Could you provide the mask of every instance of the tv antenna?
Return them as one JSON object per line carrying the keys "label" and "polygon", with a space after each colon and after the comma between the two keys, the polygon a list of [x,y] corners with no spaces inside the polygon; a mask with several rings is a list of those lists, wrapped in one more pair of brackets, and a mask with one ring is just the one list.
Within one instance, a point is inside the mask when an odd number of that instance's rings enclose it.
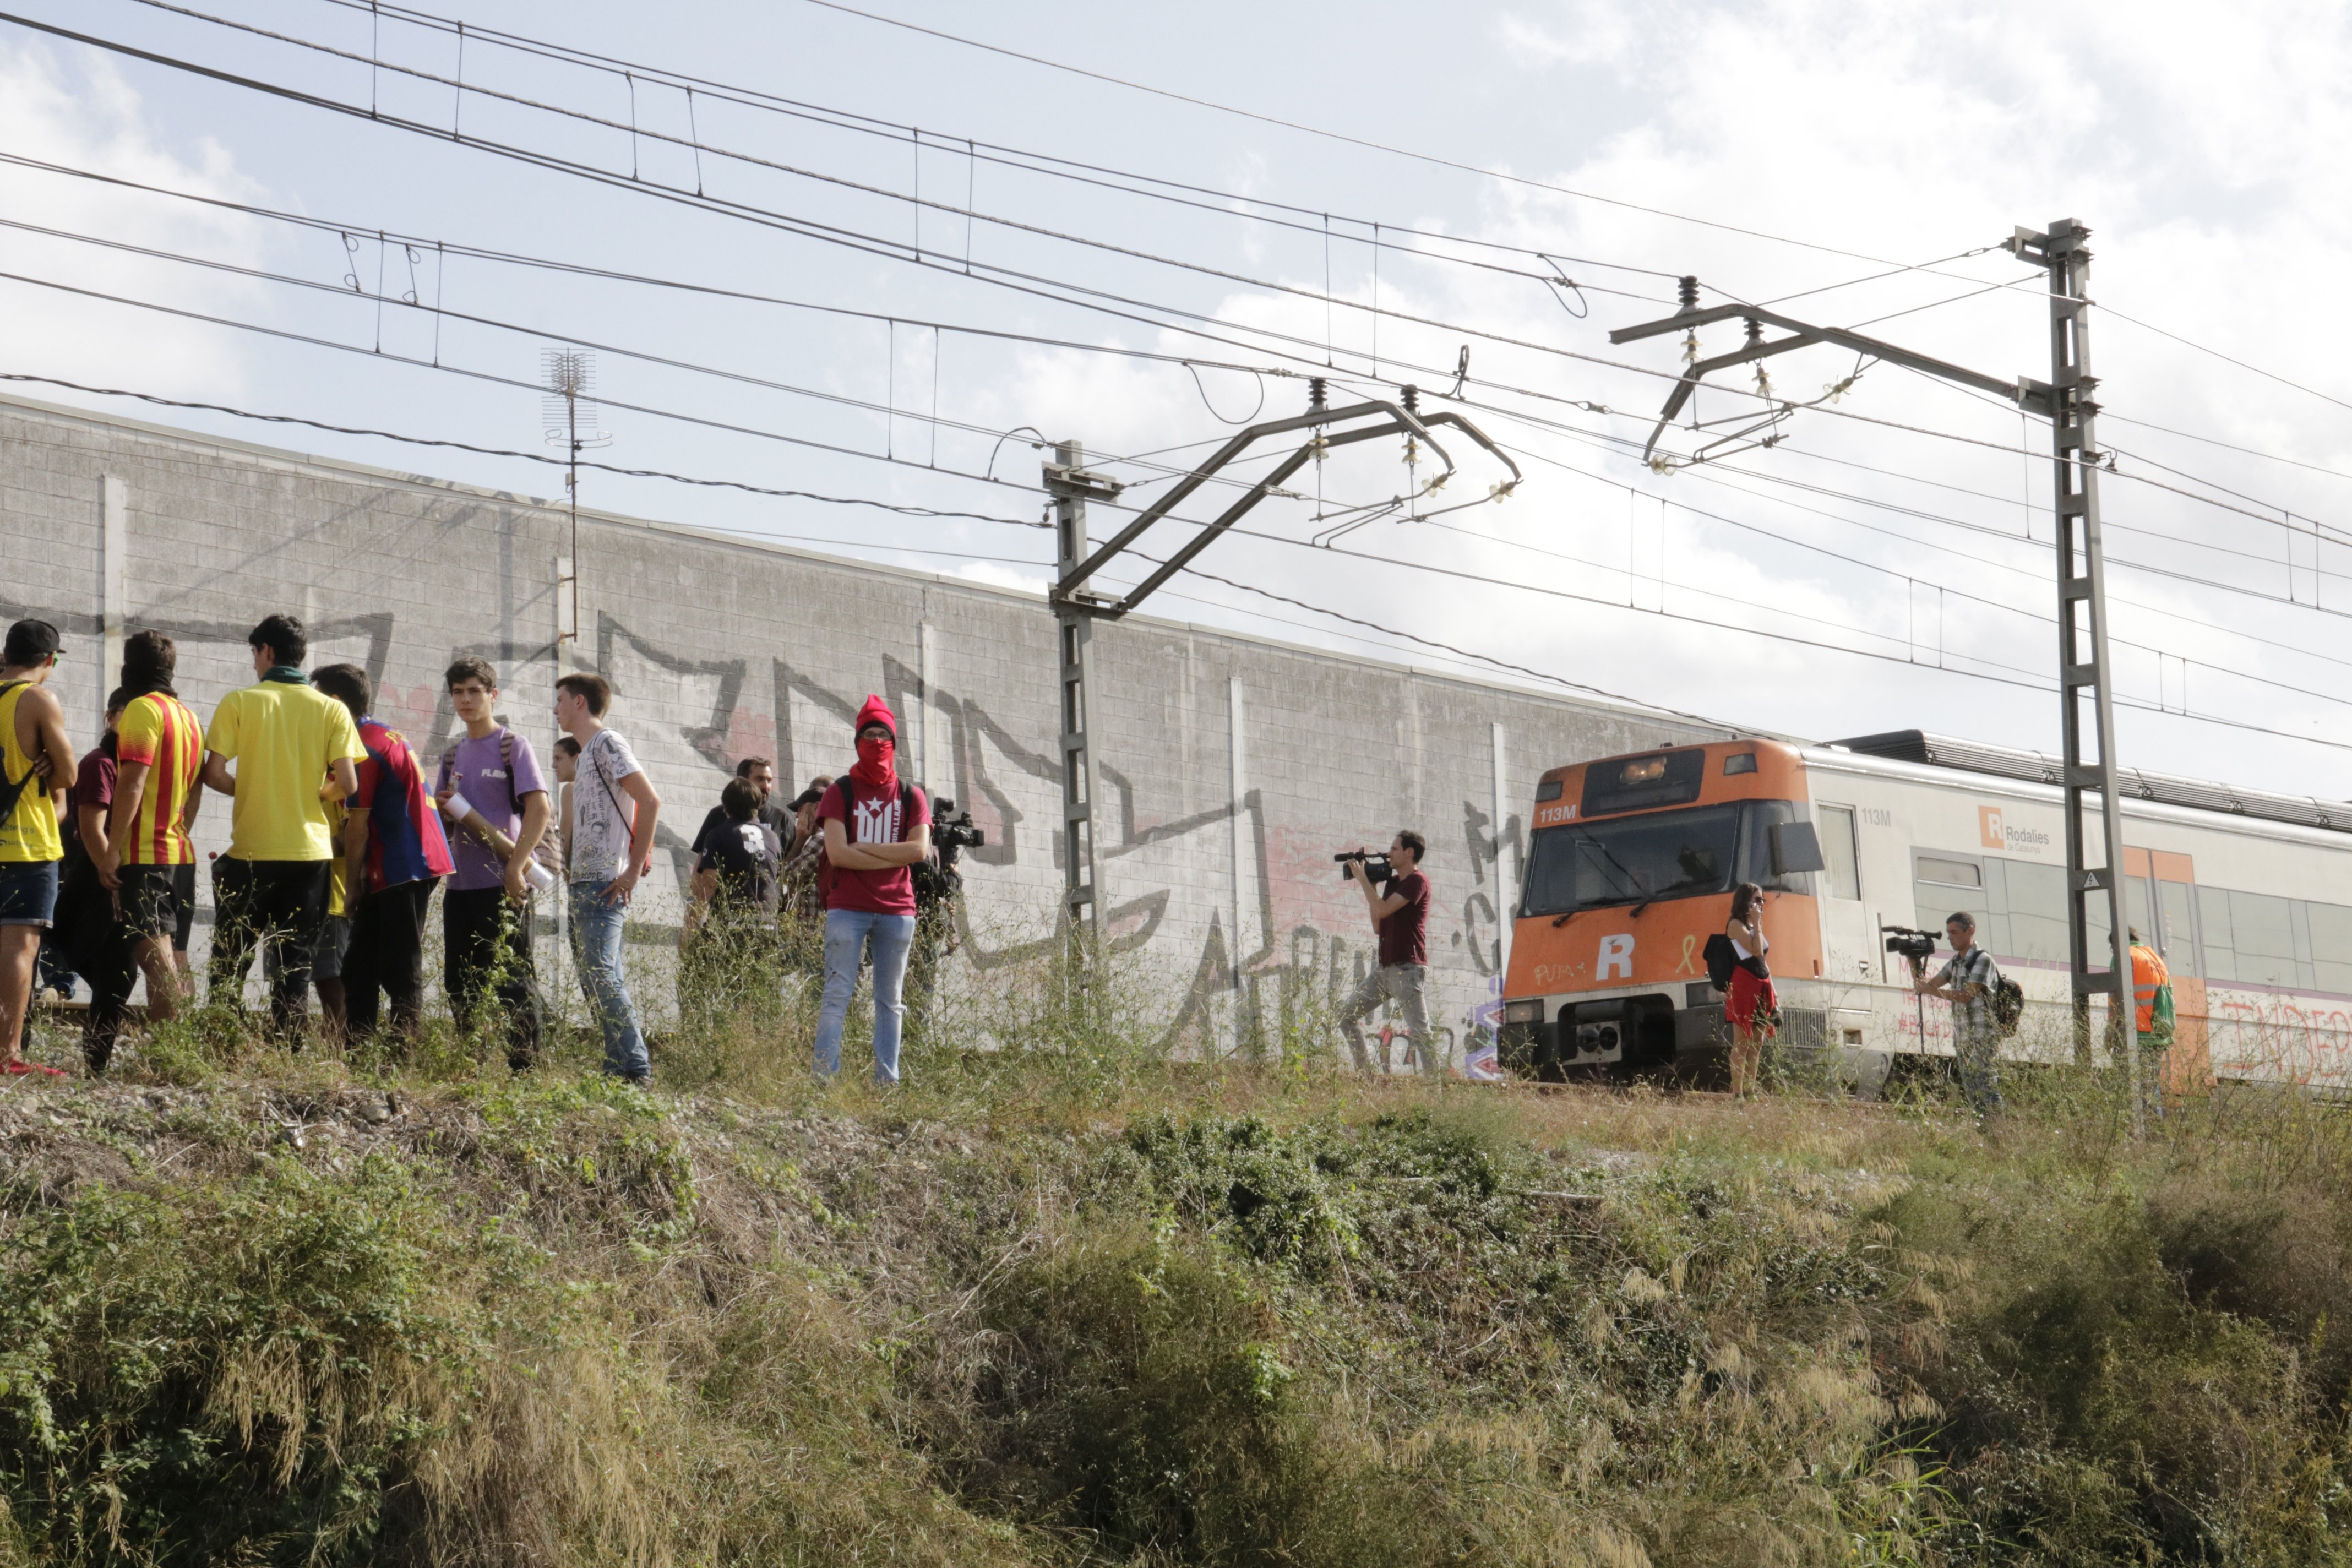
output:
{"label": "tv antenna", "polygon": [[559,632],[558,643],[579,639],[579,457],[583,448],[607,447],[614,437],[596,427],[598,410],[594,396],[594,356],[592,351],[571,349],[542,350],[543,423],[545,443],[563,446],[567,455],[566,479],[570,534],[569,552],[558,572],[558,591],[568,593],[568,629]]}

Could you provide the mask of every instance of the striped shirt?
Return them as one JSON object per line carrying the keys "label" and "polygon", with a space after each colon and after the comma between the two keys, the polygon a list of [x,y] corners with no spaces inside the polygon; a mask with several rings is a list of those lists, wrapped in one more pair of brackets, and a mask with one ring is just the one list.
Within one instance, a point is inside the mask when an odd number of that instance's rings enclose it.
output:
{"label": "striped shirt", "polygon": [[142,696],[130,703],[118,725],[118,766],[137,763],[150,768],[131,826],[123,837],[121,861],[125,864],[175,865],[194,863],[194,847],[182,825],[185,805],[192,791],[198,786],[203,732],[198,715],[174,697],[159,691]]}

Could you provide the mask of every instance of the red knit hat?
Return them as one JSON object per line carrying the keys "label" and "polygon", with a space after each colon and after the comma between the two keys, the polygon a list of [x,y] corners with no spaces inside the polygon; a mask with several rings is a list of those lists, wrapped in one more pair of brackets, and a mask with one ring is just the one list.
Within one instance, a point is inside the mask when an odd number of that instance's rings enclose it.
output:
{"label": "red knit hat", "polygon": [[894,715],[881,696],[869,694],[857,714],[853,729],[853,734],[861,733],[869,724],[880,722],[888,728],[895,741],[898,733],[898,725]]}

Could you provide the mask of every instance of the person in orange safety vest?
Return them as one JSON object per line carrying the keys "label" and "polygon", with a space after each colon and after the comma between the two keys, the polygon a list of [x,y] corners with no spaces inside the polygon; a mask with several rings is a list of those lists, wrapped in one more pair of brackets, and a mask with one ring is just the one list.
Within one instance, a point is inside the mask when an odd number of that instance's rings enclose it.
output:
{"label": "person in orange safety vest", "polygon": [[2169,984],[2168,972],[2161,956],[2145,942],[2137,929],[2128,929],[2136,1003],[2136,1029],[2144,1047],[2169,1046],[2169,1029],[2165,1038],[2158,1039],[2156,1009],[2158,989]]}

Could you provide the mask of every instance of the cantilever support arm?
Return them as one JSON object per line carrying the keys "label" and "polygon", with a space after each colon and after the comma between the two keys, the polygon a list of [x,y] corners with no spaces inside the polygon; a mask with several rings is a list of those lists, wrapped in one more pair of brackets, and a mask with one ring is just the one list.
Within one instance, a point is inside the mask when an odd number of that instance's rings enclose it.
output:
{"label": "cantilever support arm", "polygon": [[1792,334],[1781,340],[1750,343],[1735,352],[1697,362],[1686,370],[1670,395],[1643,454],[1647,462],[1660,437],[1708,374],[1819,343],[1837,346],[2012,400],[2029,412],[2048,414],[2050,387],[2030,378],[1999,379],[1844,329],[1811,325],[1759,307],[1729,304],[1680,312],[1675,316],[1611,331],[1610,342],[1622,343],[1728,320],[1742,320],[1780,328]]}
{"label": "cantilever support arm", "polygon": [[[1320,438],[1321,450],[1394,434],[1410,434],[1425,442],[1444,464],[1446,479],[1456,471],[1456,465],[1428,427],[1438,423],[1456,426],[1511,469],[1515,485],[1521,477],[1517,465],[1467,419],[1447,411],[1423,416],[1391,403],[1374,400],[1341,407],[1312,410],[1302,416],[1260,424],[1240,432],[1109,541],[1061,576],[1049,596],[1055,604],[1069,603],[1096,573],[1260,439],[1372,416],[1386,416],[1379,423]],[[1283,460],[1147,577],[1113,604],[1087,603],[1090,613],[1104,618],[1118,618],[1129,613],[1317,455],[1319,444],[1310,440]]]}

